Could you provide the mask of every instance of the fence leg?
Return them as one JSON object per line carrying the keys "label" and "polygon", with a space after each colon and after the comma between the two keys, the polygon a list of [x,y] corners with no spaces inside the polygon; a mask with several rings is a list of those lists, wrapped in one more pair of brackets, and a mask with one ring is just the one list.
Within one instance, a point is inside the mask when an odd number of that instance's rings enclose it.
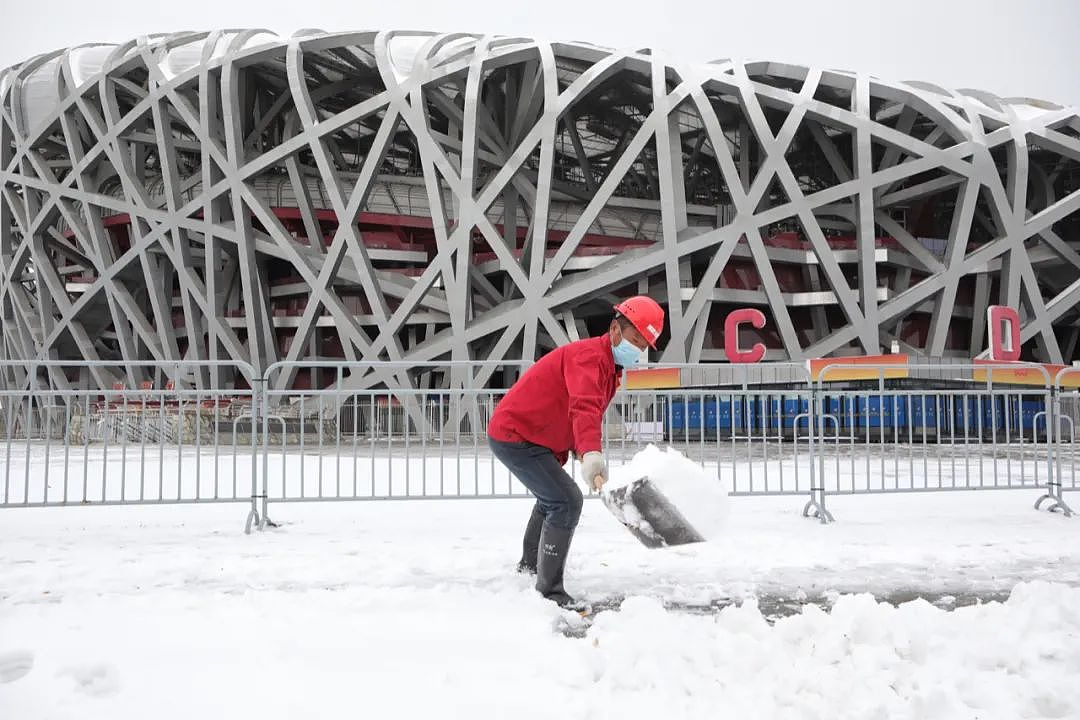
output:
{"label": "fence leg", "polygon": [[[259,481],[258,477],[259,471],[259,459],[258,444],[254,441],[258,432],[255,422],[255,415],[252,411],[251,420],[251,506],[248,510],[247,519],[244,523],[244,535],[250,535],[252,526],[262,529],[262,525],[259,521]],[[233,438],[235,438],[238,423],[233,422]]]}
{"label": "fence leg", "polygon": [[819,519],[822,524],[835,523],[835,519],[831,513],[825,506],[825,498],[824,491],[819,488],[811,490],[810,498],[804,507],[802,513],[804,517],[815,517]]}
{"label": "fence leg", "polygon": [[246,519],[244,532],[247,534],[251,534],[252,525],[258,526],[260,521],[259,514],[255,507],[254,497],[253,502]]}
{"label": "fence leg", "polygon": [[1058,440],[1061,430],[1060,425],[1062,418],[1060,410],[1060,399],[1055,391],[1052,400],[1052,417],[1047,418],[1051,457],[1048,469],[1049,478],[1047,484],[1047,491],[1035,501],[1034,508],[1039,511],[1044,501],[1051,501],[1046,510],[1052,512],[1062,512],[1065,517],[1071,517],[1074,513],[1063,498],[1062,481],[1062,455]]}
{"label": "fence leg", "polygon": [[809,429],[808,450],[810,458],[810,496],[802,512],[803,517],[817,517],[822,524],[835,522],[834,517],[825,506],[824,469],[824,456],[821,450],[822,443],[815,443],[815,438],[823,438],[823,431],[820,435],[817,430],[821,429],[823,409],[819,407],[819,394],[814,390],[811,399],[810,427]]}
{"label": "fence leg", "polygon": [[1065,517],[1071,517],[1074,513],[1062,497],[1060,484],[1055,484],[1048,487],[1048,492],[1042,495],[1034,504],[1035,509],[1039,510],[1042,503],[1047,500],[1053,501],[1046,509],[1051,512],[1061,511]]}
{"label": "fence leg", "polygon": [[[268,507],[269,473],[269,424],[271,417],[269,411],[269,403],[267,389],[267,380],[264,376],[258,380],[257,385],[261,388],[260,399],[262,406],[259,414],[258,435],[261,439],[259,444],[261,455],[261,473],[262,481],[259,496],[261,503],[261,519],[258,525],[260,532],[268,527],[273,528],[280,526],[269,518]],[[282,443],[284,447],[286,440],[286,427],[282,419]],[[253,422],[253,433],[256,433],[256,426]],[[301,418],[301,432],[303,432],[303,427]]]}
{"label": "fence leg", "polygon": [[[259,426],[257,419],[259,415],[258,408],[261,396],[261,381],[253,377],[251,382],[252,390],[252,399],[250,416],[251,460],[251,503],[245,523],[245,534],[250,534],[253,526],[262,528],[258,506],[259,494],[259,452],[260,444],[258,440],[259,432]],[[234,421],[234,444],[238,424]]]}
{"label": "fence leg", "polygon": [[252,378],[252,407],[250,415],[250,431],[252,455],[251,478],[251,503],[245,524],[245,534],[250,534],[253,526],[261,531],[268,527],[278,527],[269,519],[267,504],[268,442],[265,383],[265,378]]}

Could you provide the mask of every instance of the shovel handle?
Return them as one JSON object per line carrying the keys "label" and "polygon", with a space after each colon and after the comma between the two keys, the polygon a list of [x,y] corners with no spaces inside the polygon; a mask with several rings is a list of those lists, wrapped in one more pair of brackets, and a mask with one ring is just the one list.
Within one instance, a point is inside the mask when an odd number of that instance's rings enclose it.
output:
{"label": "shovel handle", "polygon": [[596,490],[600,490],[604,483],[604,475],[598,474],[594,476],[592,481],[593,489]]}

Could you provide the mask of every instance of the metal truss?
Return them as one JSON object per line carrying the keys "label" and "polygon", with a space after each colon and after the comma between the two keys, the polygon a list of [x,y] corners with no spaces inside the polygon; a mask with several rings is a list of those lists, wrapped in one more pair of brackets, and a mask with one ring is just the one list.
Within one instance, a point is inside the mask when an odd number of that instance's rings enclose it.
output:
{"label": "metal truss", "polygon": [[[349,386],[490,383],[496,364],[432,374],[431,363],[526,359],[604,327],[617,297],[648,292],[669,308],[661,361],[722,361],[723,317],[731,307],[759,306],[769,318],[760,335],[772,360],[877,352],[895,342],[908,352],[933,357],[978,355],[984,348],[986,307],[1002,303],[1020,309],[1025,356],[1055,363],[1072,360],[1080,333],[1080,121],[1075,110],[1040,101],[770,62],[676,64],[652,54],[516,38],[409,32],[305,33],[286,39],[253,30],[143,37],[118,46],[86,46],[40,56],[4,72],[0,85],[0,359],[198,361],[232,359],[262,371],[277,360],[395,361],[402,364],[342,379]],[[135,366],[122,378],[99,369],[76,379],[50,365],[52,383],[143,383]],[[314,387],[338,381],[290,363],[274,382],[281,387]],[[199,386],[219,383],[213,368],[171,379]],[[5,368],[8,388],[29,382]]]}

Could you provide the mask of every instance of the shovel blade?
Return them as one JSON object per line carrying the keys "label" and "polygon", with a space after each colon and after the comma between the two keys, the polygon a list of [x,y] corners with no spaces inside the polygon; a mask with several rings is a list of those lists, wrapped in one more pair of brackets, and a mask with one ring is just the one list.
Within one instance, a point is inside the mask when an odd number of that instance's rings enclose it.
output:
{"label": "shovel blade", "polygon": [[680,545],[704,541],[703,537],[686,519],[662,492],[646,477],[641,477],[626,485],[601,494],[604,504],[621,523],[644,545],[651,548]]}

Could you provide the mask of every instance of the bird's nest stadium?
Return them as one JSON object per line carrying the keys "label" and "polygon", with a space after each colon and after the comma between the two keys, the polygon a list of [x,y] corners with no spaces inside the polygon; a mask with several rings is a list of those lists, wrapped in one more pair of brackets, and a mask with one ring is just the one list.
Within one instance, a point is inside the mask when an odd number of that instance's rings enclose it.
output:
{"label": "bird's nest stadium", "polygon": [[[652,360],[698,363],[724,360],[724,318],[733,308],[759,308],[768,321],[756,334],[770,361],[875,354],[892,347],[927,358],[974,358],[987,348],[986,308],[1003,304],[1019,310],[1024,359],[1066,364],[1076,357],[1080,323],[1080,118],[1074,109],[1031,98],[1003,98],[979,90],[951,90],[923,81],[890,82],[859,72],[764,62],[680,64],[647,51],[621,52],[584,43],[543,43],[524,38],[411,32],[299,33],[289,38],[247,30],[150,36],[117,45],[86,45],[39,56],[4,71],[0,80],[0,359],[7,361],[242,361],[259,372],[277,360],[394,361],[403,364],[530,360],[556,345],[602,331],[618,298],[647,293],[665,305],[669,321]],[[315,368],[293,366],[283,384],[297,388],[322,387],[336,380]]]}

